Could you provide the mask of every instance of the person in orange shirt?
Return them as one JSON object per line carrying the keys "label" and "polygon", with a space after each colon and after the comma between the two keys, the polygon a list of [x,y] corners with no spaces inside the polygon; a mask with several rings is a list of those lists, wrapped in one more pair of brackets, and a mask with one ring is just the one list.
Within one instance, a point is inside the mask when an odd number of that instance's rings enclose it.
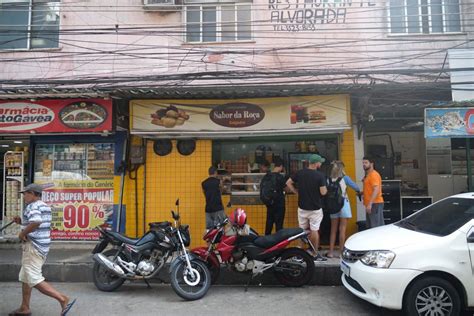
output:
{"label": "person in orange shirt", "polygon": [[382,182],[380,174],[374,169],[374,163],[373,159],[364,156],[363,161],[363,167],[365,171],[365,176],[363,180],[363,203],[365,207],[367,215],[366,218],[366,222],[367,228],[371,228],[384,225],[384,220],[383,211],[384,201],[382,195]]}

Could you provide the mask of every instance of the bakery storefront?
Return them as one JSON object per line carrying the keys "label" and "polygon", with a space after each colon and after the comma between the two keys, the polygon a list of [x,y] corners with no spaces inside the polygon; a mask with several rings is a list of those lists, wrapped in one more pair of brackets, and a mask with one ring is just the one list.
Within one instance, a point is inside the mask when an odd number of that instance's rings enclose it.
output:
{"label": "bakery storefront", "polygon": [[[320,96],[286,97],[253,99],[163,100],[134,100],[130,102],[131,133],[142,138],[146,151],[146,162],[143,168],[136,173],[145,195],[136,203],[143,207],[143,211],[127,213],[127,234],[143,233],[147,222],[170,219],[169,210],[175,208],[175,202],[179,197],[181,217],[191,228],[193,244],[200,244],[204,226],[204,211],[205,201],[200,184],[207,176],[208,169],[211,165],[216,166],[223,181],[223,203],[232,202],[232,208],[241,207],[247,211],[249,224],[259,232],[264,232],[266,209],[259,199],[259,183],[264,174],[262,165],[266,161],[272,166],[276,159],[283,159],[286,174],[290,174],[306,166],[309,154],[318,153],[328,160],[323,169],[328,172],[329,161],[340,159],[345,162],[348,174],[353,177],[355,173],[354,150],[354,138],[350,121],[350,95],[329,95]],[[286,201],[286,213],[284,227],[297,227],[297,196],[288,195]],[[354,232],[356,217],[355,211],[350,230]],[[232,210],[226,209],[227,214]]]}
{"label": "bakery storefront", "polygon": [[[0,101],[0,129],[2,140],[20,138],[28,146],[14,147],[4,154],[3,200],[2,209],[4,223],[10,221],[12,217],[19,215],[23,208],[20,190],[28,183],[35,182],[43,185],[44,189],[42,199],[52,207],[53,213],[51,237],[56,240],[93,240],[98,238],[98,232],[94,230],[96,226],[112,220],[114,211],[114,169],[117,152],[121,150],[124,137],[119,137],[113,133],[113,120],[112,101],[101,99],[47,99],[37,100]],[[15,236],[18,225],[13,225],[5,234]]]}

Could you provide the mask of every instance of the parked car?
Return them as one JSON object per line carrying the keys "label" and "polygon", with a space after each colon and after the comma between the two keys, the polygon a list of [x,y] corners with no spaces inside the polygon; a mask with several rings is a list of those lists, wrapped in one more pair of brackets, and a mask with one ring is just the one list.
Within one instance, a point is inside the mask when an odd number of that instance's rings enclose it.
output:
{"label": "parked car", "polygon": [[347,240],[342,256],[341,265],[343,285],[355,295],[375,305],[391,309],[404,309],[404,315],[458,315],[463,309],[474,308],[474,193],[466,193],[449,197],[439,201],[396,223],[359,232]]}

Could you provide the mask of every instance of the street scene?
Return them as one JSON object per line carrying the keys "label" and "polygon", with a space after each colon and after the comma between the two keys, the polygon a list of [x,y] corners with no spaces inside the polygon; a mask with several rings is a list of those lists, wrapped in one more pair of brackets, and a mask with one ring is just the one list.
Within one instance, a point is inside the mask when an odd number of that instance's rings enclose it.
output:
{"label": "street scene", "polygon": [[62,0],[0,0],[0,298],[0,316],[59,315],[250,314],[393,315],[472,315],[474,308],[474,99],[473,0],[217,0]]}

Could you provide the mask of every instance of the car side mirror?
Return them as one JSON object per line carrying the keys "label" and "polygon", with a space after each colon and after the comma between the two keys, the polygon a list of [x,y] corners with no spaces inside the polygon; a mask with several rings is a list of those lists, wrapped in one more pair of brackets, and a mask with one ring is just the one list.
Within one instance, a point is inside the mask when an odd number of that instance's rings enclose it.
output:
{"label": "car side mirror", "polygon": [[467,237],[467,242],[470,243],[474,243],[474,231],[470,232],[472,233]]}

